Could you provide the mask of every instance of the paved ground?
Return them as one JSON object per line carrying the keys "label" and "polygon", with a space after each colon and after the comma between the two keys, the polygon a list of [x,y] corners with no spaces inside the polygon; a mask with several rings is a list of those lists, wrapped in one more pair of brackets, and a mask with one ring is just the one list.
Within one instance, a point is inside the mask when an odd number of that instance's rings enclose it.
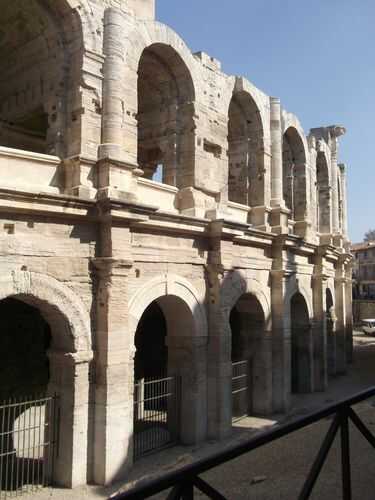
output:
{"label": "paved ground", "polygon": [[[314,459],[330,420],[325,420],[217,468],[204,476],[213,486],[218,488],[228,499],[239,500],[245,499],[266,500],[292,500],[296,499],[311,464]],[[139,461],[129,477],[131,482],[152,477],[210,454],[234,443],[241,442],[262,428],[295,418],[367,387],[375,384],[375,338],[355,334],[355,361],[349,371],[348,375],[331,380],[328,392],[309,395],[302,395],[294,397],[292,410],[287,417],[274,416],[273,420],[245,419],[237,423],[232,438],[223,443],[211,442],[200,448],[186,447],[177,447],[145,458]],[[354,500],[374,500],[375,473],[375,452],[354,428],[351,434]],[[332,500],[341,498],[340,446],[335,443],[312,496],[313,499]],[[118,484],[110,488],[86,487],[71,492],[62,490],[50,490],[37,494],[37,498],[46,498],[87,500],[105,498],[119,490],[125,486]],[[375,401],[369,401],[358,406],[358,412],[368,426],[375,434]],[[166,494],[153,497],[158,500],[166,498]],[[197,493],[196,498],[203,498]],[[32,497],[24,496],[27,500]]]}

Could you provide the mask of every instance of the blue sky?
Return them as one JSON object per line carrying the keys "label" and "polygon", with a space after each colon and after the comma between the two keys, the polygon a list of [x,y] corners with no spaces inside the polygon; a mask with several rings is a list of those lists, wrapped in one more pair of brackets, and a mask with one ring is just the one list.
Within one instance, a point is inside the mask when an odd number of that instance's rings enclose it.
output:
{"label": "blue sky", "polygon": [[345,125],[347,133],[341,140],[339,161],[348,164],[349,231],[352,241],[361,241],[366,230],[375,227],[375,211],[370,204],[375,198],[375,155],[371,152],[374,147],[375,119],[375,0],[369,0],[271,0],[156,0],[158,19],[172,27],[186,42],[193,52],[201,50],[221,60],[225,73],[243,75],[268,94],[280,97],[284,107],[298,116],[306,132],[313,127],[335,124]]}

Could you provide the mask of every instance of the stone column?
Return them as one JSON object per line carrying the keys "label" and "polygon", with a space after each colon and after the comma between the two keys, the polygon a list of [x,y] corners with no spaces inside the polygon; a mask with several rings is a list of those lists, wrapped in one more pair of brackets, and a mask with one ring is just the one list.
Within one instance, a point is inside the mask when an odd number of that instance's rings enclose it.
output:
{"label": "stone column", "polygon": [[232,372],[231,349],[231,334],[229,322],[230,309],[226,304],[230,302],[231,297],[226,297],[223,281],[223,269],[221,265],[221,245],[219,224],[214,222],[211,224],[212,234],[212,250],[209,255],[210,262],[206,268],[207,289],[209,293],[208,299],[209,340],[207,357],[208,369],[208,436],[212,439],[223,439],[229,436],[232,430]]}
{"label": "stone column", "polygon": [[348,229],[347,206],[347,191],[346,172],[346,168],[345,164],[342,163],[338,165],[340,170],[341,179],[342,193],[341,192],[342,198],[342,231],[344,239],[347,240],[348,238]]}
{"label": "stone column", "polygon": [[290,211],[286,209],[283,197],[283,172],[282,149],[281,110],[280,99],[275,97],[270,97],[270,104],[271,130],[271,198],[270,202],[272,210],[271,215],[271,220],[272,232],[280,234],[288,232],[288,216]]}
{"label": "stone column", "polygon": [[[127,79],[125,63],[126,50],[124,45],[125,35],[129,30],[124,14],[116,8],[107,8],[104,15],[104,38],[103,42],[105,59],[103,70],[102,117],[102,141],[98,153],[99,161],[97,165],[98,193],[99,198],[111,197],[131,202],[136,202],[137,183],[136,178],[143,173],[137,168],[137,157],[125,148],[126,133],[130,127],[127,118],[125,106],[133,105],[135,103],[125,103],[126,94],[125,89]],[[129,141],[129,132],[127,136]]]}
{"label": "stone column", "polygon": [[88,474],[88,438],[89,420],[88,416],[89,396],[89,363],[92,357],[92,353],[65,353],[49,351],[50,365],[50,379],[48,390],[50,394],[58,393],[59,416],[60,414],[58,447],[54,466],[53,477],[54,484],[70,488],[87,484]]}
{"label": "stone column", "polygon": [[346,373],[347,367],[347,354],[346,331],[346,280],[345,273],[341,259],[337,264],[335,280],[335,292],[336,326],[336,350],[337,358],[336,363],[337,373],[340,374]]}
{"label": "stone column", "polygon": [[272,323],[272,334],[273,338],[272,347],[272,371],[273,387],[272,394],[274,412],[286,412],[290,406],[291,384],[291,334],[290,309],[285,307],[285,299],[289,275],[283,270],[271,271],[272,284],[271,291]]}
{"label": "stone column", "polygon": [[120,10],[113,8],[107,8],[104,14],[103,50],[105,56],[103,82],[102,117],[102,143],[99,149],[99,157],[103,158],[107,157],[119,159],[123,159],[123,142],[124,132],[123,128],[124,116],[124,104],[123,100],[124,78],[125,50],[123,42],[126,31],[126,26],[124,16]]}
{"label": "stone column", "polygon": [[271,206],[283,206],[283,174],[282,151],[282,142],[281,119],[281,108],[280,99],[275,97],[271,97],[270,100],[271,124],[271,152],[272,156],[271,165]]}
{"label": "stone column", "polygon": [[334,235],[340,233],[339,220],[339,207],[338,178],[339,174],[338,161],[338,145],[339,147],[338,138],[343,135],[344,135],[346,131],[344,127],[338,126],[333,126],[328,128],[330,134],[331,142],[331,171],[332,193],[332,229]]}
{"label": "stone column", "polygon": [[314,391],[325,391],[328,385],[327,345],[327,323],[326,300],[326,282],[327,276],[320,274],[315,274],[313,277],[313,296],[314,318],[312,333],[313,331],[313,341]]}
{"label": "stone column", "polygon": [[350,263],[346,269],[346,281],[345,285],[346,295],[346,349],[347,360],[349,364],[353,362],[353,315],[352,292],[353,283],[352,280],[352,269]]}
{"label": "stone column", "polygon": [[109,258],[99,258],[93,260],[97,282],[96,303],[96,341],[94,441],[93,479],[96,484],[108,484],[119,478],[123,477],[125,472],[131,467],[133,460],[132,438],[133,434],[134,355],[134,341],[129,335],[132,330],[128,320],[126,279],[131,262]]}

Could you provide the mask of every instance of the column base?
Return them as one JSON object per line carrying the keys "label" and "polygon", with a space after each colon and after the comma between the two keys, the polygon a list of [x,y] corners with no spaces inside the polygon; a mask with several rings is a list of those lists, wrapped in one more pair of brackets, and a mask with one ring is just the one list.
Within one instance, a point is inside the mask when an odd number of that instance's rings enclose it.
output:
{"label": "column base", "polygon": [[291,211],[286,208],[281,206],[278,206],[271,209],[270,217],[270,221],[271,231],[276,234],[289,234],[289,230],[288,219]]}
{"label": "column base", "polygon": [[256,229],[267,232],[271,232],[270,220],[271,208],[264,206],[257,206],[250,209],[249,217],[249,221]]}

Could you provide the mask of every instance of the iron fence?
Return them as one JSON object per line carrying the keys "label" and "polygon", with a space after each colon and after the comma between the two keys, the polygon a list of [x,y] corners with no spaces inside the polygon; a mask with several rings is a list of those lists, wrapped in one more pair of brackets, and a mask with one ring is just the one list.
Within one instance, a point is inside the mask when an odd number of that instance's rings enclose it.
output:
{"label": "iron fence", "polygon": [[199,476],[204,473],[216,467],[299,430],[329,417],[333,417],[331,424],[299,495],[297,500],[309,500],[312,492],[336,436],[340,431],[341,443],[342,500],[352,500],[349,422],[353,424],[367,441],[375,448],[375,437],[351,407],[356,404],[375,396],[375,386],[339,402],[328,406],[320,410],[269,431],[263,432],[255,436],[244,443],[230,447],[207,458],[200,460],[164,475],[158,479],[141,484],[125,492],[112,496],[110,500],[142,500],[162,492],[172,489],[166,498],[170,500],[192,500],[196,489],[203,493],[209,498],[215,500],[227,500],[224,496]]}
{"label": "iron fence", "polygon": [[249,413],[249,380],[250,382],[249,373],[249,361],[244,361],[232,362],[232,418],[234,422],[248,415]]}
{"label": "iron fence", "polygon": [[160,379],[150,380],[142,379],[135,384],[134,401],[134,458],[135,460],[149,453],[173,444],[178,441],[179,433],[179,377],[168,377]]}
{"label": "iron fence", "polygon": [[19,496],[28,492],[34,492],[51,485],[57,436],[57,427],[58,411],[57,396],[30,398],[10,399],[0,405],[0,499]]}

